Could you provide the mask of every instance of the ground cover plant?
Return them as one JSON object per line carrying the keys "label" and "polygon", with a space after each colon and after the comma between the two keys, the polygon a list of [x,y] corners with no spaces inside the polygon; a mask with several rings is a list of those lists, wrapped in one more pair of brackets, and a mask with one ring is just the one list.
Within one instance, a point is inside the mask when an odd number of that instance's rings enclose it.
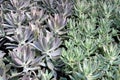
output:
{"label": "ground cover plant", "polygon": [[120,22],[120,0],[0,0],[0,80],[120,80]]}

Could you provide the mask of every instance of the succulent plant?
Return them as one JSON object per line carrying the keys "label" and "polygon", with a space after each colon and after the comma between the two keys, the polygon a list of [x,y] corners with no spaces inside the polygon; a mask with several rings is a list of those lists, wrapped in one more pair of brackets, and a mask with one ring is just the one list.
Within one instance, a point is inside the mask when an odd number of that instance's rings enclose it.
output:
{"label": "succulent plant", "polygon": [[40,24],[44,22],[42,21],[45,21],[48,17],[48,15],[45,15],[45,11],[43,10],[41,10],[37,7],[33,7],[32,6],[31,11],[32,12],[26,13],[26,15],[29,21],[33,22],[31,23],[35,23]]}
{"label": "succulent plant", "polygon": [[15,29],[21,26],[22,26],[22,25],[26,18],[25,19],[25,15],[24,12],[14,13],[12,10],[11,12],[4,15],[6,21],[2,24],[4,27],[4,28],[5,35],[10,35],[14,34]]}
{"label": "succulent plant", "polygon": [[62,14],[55,14],[53,18],[52,15],[49,20],[48,18],[48,26],[52,32],[56,33],[54,34],[59,34],[60,35],[65,33],[65,31],[62,31],[65,26],[67,22],[66,16],[65,18]]}
{"label": "succulent plant", "polygon": [[61,14],[62,13],[64,17],[67,17],[71,15],[72,13],[73,4],[72,6],[73,2],[70,0],[58,0],[57,3],[58,7],[57,5],[57,11]]}
{"label": "succulent plant", "polygon": [[58,47],[61,45],[61,41],[60,38],[56,37],[53,37],[53,33],[46,30],[45,33],[46,31],[46,35],[42,34],[38,37],[38,40],[37,40],[32,43],[29,43],[36,48],[38,50],[42,52],[42,54],[48,55],[48,56],[52,58],[53,56],[53,58],[59,56],[60,56],[61,52],[61,49]]}
{"label": "succulent plant", "polygon": [[11,5],[7,5],[9,6],[10,10],[14,10],[19,11],[24,9],[31,5],[30,2],[30,0],[25,0],[27,1],[21,0],[22,1],[18,0],[10,0]]}
{"label": "succulent plant", "polygon": [[49,73],[47,69],[45,72],[41,71],[39,71],[40,76],[39,74],[40,77],[41,75],[40,79],[43,80],[55,80],[51,77],[53,77],[52,73]]}
{"label": "succulent plant", "polygon": [[105,58],[106,56],[106,61],[110,61],[108,62],[112,65],[116,64],[120,64],[119,62],[119,58],[120,56],[119,55],[120,51],[117,44],[115,44],[115,45],[111,43],[109,46],[105,46],[104,44],[103,48],[104,54],[103,54]]}
{"label": "succulent plant", "polygon": [[73,73],[73,77],[75,78],[70,77],[73,79],[71,80],[77,80],[79,78],[81,80],[96,80],[103,76],[104,72],[101,70],[100,66],[100,62],[101,61],[97,60],[96,56],[95,58],[85,59],[84,59],[82,64],[78,63],[80,64],[78,64],[79,68],[78,70],[80,71]]}
{"label": "succulent plant", "polygon": [[[12,42],[14,43],[5,43],[6,46],[7,44],[7,48],[11,48],[12,49],[17,47],[18,46],[27,45],[27,44],[32,42],[34,39],[34,35],[32,30],[28,28],[22,28],[20,27],[16,29],[14,33],[15,35],[11,37],[7,36],[8,39]],[[16,43],[18,44],[15,44]]]}
{"label": "succulent plant", "polygon": [[39,68],[39,67],[36,66],[39,65],[40,65],[40,61],[41,61],[43,57],[44,59],[44,56],[40,57],[36,57],[35,59],[35,51],[31,49],[31,47],[27,45],[22,47],[20,46],[16,48],[12,50],[14,51],[10,51],[10,53],[9,53],[11,57],[11,59],[12,59],[15,66],[18,67],[23,67],[23,69],[24,67],[23,72],[26,72],[30,70],[35,70]]}

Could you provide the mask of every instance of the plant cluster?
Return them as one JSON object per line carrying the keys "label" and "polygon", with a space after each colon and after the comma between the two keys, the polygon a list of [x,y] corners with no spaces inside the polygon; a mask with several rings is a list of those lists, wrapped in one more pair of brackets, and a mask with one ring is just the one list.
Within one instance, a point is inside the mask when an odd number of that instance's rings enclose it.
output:
{"label": "plant cluster", "polygon": [[74,9],[74,16],[71,17],[68,21],[67,28],[68,26],[69,31],[67,35],[69,36],[69,39],[64,41],[64,43],[67,48],[67,50],[65,49],[62,50],[62,54],[61,58],[64,62],[66,64],[63,69],[66,73],[67,74],[70,76],[71,80],[119,80],[120,78],[120,34],[120,27],[118,18],[119,18],[120,1],[118,0],[75,0]]}
{"label": "plant cluster", "polygon": [[119,24],[120,18],[120,1],[118,0],[60,0],[0,0],[0,80],[119,80],[120,78],[120,22]]}
{"label": "plant cluster", "polygon": [[73,2],[69,0],[4,0],[0,1],[0,46],[1,50],[0,55],[0,80],[58,80],[58,72],[60,68],[63,63],[60,63],[60,60],[62,40],[65,37],[61,37],[67,32],[65,28],[65,27],[67,23],[67,19],[71,14],[72,12]]}

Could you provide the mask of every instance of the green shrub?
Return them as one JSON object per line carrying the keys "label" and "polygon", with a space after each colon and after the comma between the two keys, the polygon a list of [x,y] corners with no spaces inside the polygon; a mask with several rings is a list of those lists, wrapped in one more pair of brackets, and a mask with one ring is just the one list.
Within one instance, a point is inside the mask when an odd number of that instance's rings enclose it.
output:
{"label": "green shrub", "polygon": [[119,80],[120,78],[119,60],[120,60],[119,56],[120,56],[119,37],[119,28],[120,30],[117,20],[116,21],[118,15],[119,9],[118,11],[119,5],[119,0],[114,1],[112,0],[107,1],[105,0],[77,0],[75,1],[74,10],[74,16],[72,16],[72,18],[68,20],[67,29],[68,27],[69,31],[67,35],[69,36],[69,39],[64,41],[64,43],[67,48],[67,50],[63,49],[62,55],[61,58],[66,65],[65,66],[63,69],[66,73],[67,74],[70,76],[71,80]]}

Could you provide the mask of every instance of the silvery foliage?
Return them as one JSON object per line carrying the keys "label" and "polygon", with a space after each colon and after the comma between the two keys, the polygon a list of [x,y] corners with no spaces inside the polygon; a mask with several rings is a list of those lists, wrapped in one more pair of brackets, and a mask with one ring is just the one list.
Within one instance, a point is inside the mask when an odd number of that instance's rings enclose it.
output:
{"label": "silvery foliage", "polygon": [[[61,35],[65,33],[65,28],[67,21],[67,17],[71,15],[72,6],[72,2],[68,0],[63,1],[63,0],[58,1],[54,0],[2,0],[4,1],[0,1],[0,50],[2,47],[3,51],[0,52],[0,79],[3,80],[30,80],[57,80],[57,74],[56,70],[57,70],[56,64],[60,63],[56,61],[60,60],[60,58],[59,58],[61,54],[61,49],[60,47],[62,43],[61,38],[59,35]],[[49,10],[46,9],[50,8],[49,9]],[[62,14],[61,12],[62,9]]]}

